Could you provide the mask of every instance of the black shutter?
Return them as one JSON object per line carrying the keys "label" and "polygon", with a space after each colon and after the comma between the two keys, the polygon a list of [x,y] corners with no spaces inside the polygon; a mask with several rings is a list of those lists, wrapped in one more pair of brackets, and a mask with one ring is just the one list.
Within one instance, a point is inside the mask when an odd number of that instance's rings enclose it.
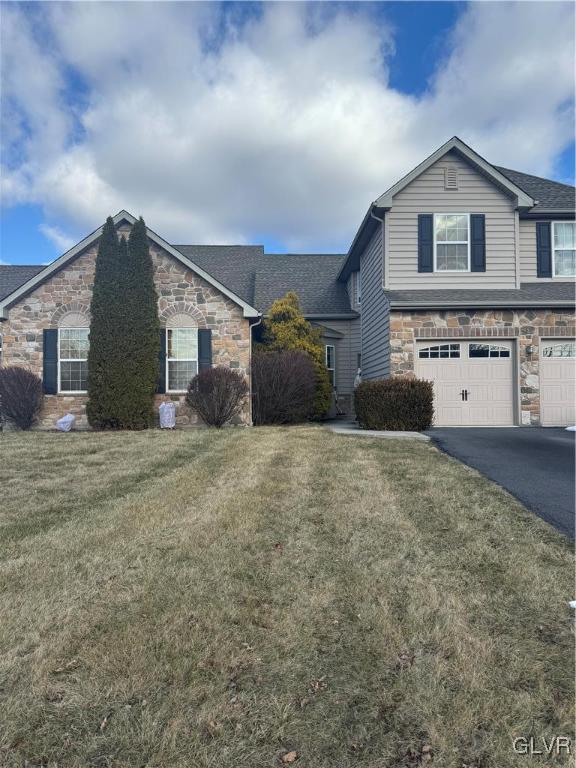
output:
{"label": "black shutter", "polygon": [[433,272],[433,214],[420,214],[418,217],[418,272]]}
{"label": "black shutter", "polygon": [[551,241],[551,226],[550,222],[536,222],[536,229],[537,266],[537,277],[552,277],[552,264]]}
{"label": "black shutter", "polygon": [[199,329],[198,334],[198,351],[199,371],[212,367],[212,354],[211,333],[211,329]]}
{"label": "black shutter", "polygon": [[162,328],[160,331],[160,340],[159,363],[159,375],[156,393],[161,394],[166,393],[166,329]]}
{"label": "black shutter", "polygon": [[58,329],[44,329],[43,334],[43,390],[45,394],[57,394],[58,388]]}
{"label": "black shutter", "polygon": [[471,263],[471,272],[486,272],[486,267],[485,227],[485,216],[482,214],[470,214],[470,223]]}

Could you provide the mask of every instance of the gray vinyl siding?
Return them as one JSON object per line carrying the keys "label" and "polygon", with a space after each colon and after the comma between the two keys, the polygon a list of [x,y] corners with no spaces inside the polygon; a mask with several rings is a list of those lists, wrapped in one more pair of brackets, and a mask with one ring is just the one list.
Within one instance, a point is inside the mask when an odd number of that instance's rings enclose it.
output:
{"label": "gray vinyl siding", "polygon": [[360,317],[352,320],[319,320],[322,326],[344,334],[343,338],[338,339],[323,337],[323,344],[331,344],[335,346],[336,366],[336,387],[339,395],[351,394],[354,389],[354,381],[357,371],[357,357],[361,350],[361,336]]}
{"label": "gray vinyl siding", "polygon": [[568,282],[574,279],[569,277],[541,278],[537,276],[536,228],[536,221],[532,220],[520,220],[519,224],[520,242],[520,276],[521,282],[549,282],[553,281]]}
{"label": "gray vinyl siding", "polygon": [[[471,288],[503,289],[516,287],[516,231],[514,201],[474,168],[454,153],[448,153],[397,194],[394,198],[392,208],[386,215],[386,246],[387,262],[386,289],[430,289]],[[417,218],[419,213],[485,213],[486,221],[486,272],[438,273],[418,273],[417,234]],[[458,190],[444,190],[444,169],[447,164],[458,168]]]}
{"label": "gray vinyl siding", "polygon": [[388,302],[383,291],[383,266],[384,258],[383,249],[382,226],[379,226],[366,248],[360,259],[360,269],[362,284],[361,322],[362,338],[362,379],[386,378],[389,374],[390,366],[389,324],[389,309]]}

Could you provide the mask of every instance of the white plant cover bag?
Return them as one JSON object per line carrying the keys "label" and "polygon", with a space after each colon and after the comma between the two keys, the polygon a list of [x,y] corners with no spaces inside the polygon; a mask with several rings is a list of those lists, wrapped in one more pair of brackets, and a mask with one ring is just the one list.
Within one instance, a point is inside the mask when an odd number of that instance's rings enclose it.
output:
{"label": "white plant cover bag", "polygon": [[64,432],[68,432],[72,430],[74,426],[76,418],[73,414],[68,413],[56,421],[56,426],[58,430]]}
{"label": "white plant cover bag", "polygon": [[176,423],[176,407],[174,402],[165,402],[160,404],[159,409],[160,428],[164,429],[168,428],[173,429]]}

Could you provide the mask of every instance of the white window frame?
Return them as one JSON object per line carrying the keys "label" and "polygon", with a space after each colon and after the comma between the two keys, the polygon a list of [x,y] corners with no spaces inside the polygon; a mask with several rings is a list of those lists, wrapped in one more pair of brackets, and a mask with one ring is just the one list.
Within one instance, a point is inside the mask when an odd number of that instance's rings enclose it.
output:
{"label": "white window frame", "polygon": [[[332,371],[332,379],[333,381],[332,386],[334,390],[336,387],[336,360],[335,345],[331,344],[325,344],[325,365],[328,371]],[[332,368],[328,364],[328,351],[329,347],[332,351]]]}
{"label": "white window frame", "polygon": [[[461,274],[471,272],[471,243],[470,220],[470,213],[460,212],[439,212],[433,214],[433,231],[434,253],[434,273],[447,274]],[[467,268],[464,270],[439,270],[437,267],[437,250],[436,227],[436,219],[440,216],[467,216],[467,221],[468,241],[440,241],[440,245],[467,245]]]}
{"label": "white window frame", "polygon": [[356,288],[356,304],[359,305],[361,304],[361,273],[359,269],[356,273],[355,290]]}
{"label": "white window frame", "polygon": [[58,329],[57,360],[57,390],[59,394],[87,394],[87,390],[64,390],[61,386],[61,362],[88,362],[88,357],[84,358],[62,358],[60,353],[61,337],[61,331],[89,331],[89,329],[85,327],[63,327]]}
{"label": "white window frame", "polygon": [[[166,343],[165,369],[166,393],[175,394],[187,393],[187,389],[170,389],[169,362],[196,362],[196,373],[199,373],[198,347],[198,328],[194,327],[169,327],[165,329],[165,345]],[[180,330],[188,330],[196,332],[196,358],[177,358],[169,357],[169,344],[168,333],[171,331],[178,331]]]}
{"label": "white window frame", "polygon": [[556,250],[566,250],[562,248],[556,248],[554,244],[555,241],[554,236],[554,229],[557,224],[571,224],[576,228],[576,222],[572,221],[553,221],[551,228],[551,241],[552,263],[552,275],[554,278],[567,279],[571,278],[576,277],[576,273],[571,275],[557,275],[556,272],[556,255],[555,257]]}

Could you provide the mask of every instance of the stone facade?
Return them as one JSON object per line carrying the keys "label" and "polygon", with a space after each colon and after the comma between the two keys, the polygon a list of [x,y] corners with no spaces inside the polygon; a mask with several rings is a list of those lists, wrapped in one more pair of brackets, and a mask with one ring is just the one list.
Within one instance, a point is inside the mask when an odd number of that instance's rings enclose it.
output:
{"label": "stone facade", "polygon": [[[212,329],[212,349],[213,365],[227,365],[249,376],[250,354],[250,328],[248,319],[244,318],[242,308],[153,242],[149,244],[155,271],[155,282],[158,294],[158,308],[161,325],[177,327],[178,323]],[[8,318],[0,327],[3,338],[3,361],[5,365],[24,365],[42,377],[43,361],[43,329],[62,327],[81,327],[89,325],[89,312],[97,248],[97,244],[92,246],[9,309]],[[46,395],[40,425],[45,428],[53,428],[58,417],[70,412],[77,416],[77,427],[88,427],[85,412],[86,395]],[[156,407],[163,401],[174,401],[177,405],[177,425],[196,425],[199,417],[184,403],[184,395],[169,394],[156,395]],[[248,401],[241,416],[241,423],[252,423]]]}
{"label": "stone facade", "polygon": [[574,311],[545,309],[493,310],[391,311],[390,317],[391,375],[413,376],[415,341],[427,339],[442,340],[446,339],[499,338],[517,339],[521,420],[522,425],[539,425],[540,419],[539,376],[540,338],[571,338],[576,335]]}

